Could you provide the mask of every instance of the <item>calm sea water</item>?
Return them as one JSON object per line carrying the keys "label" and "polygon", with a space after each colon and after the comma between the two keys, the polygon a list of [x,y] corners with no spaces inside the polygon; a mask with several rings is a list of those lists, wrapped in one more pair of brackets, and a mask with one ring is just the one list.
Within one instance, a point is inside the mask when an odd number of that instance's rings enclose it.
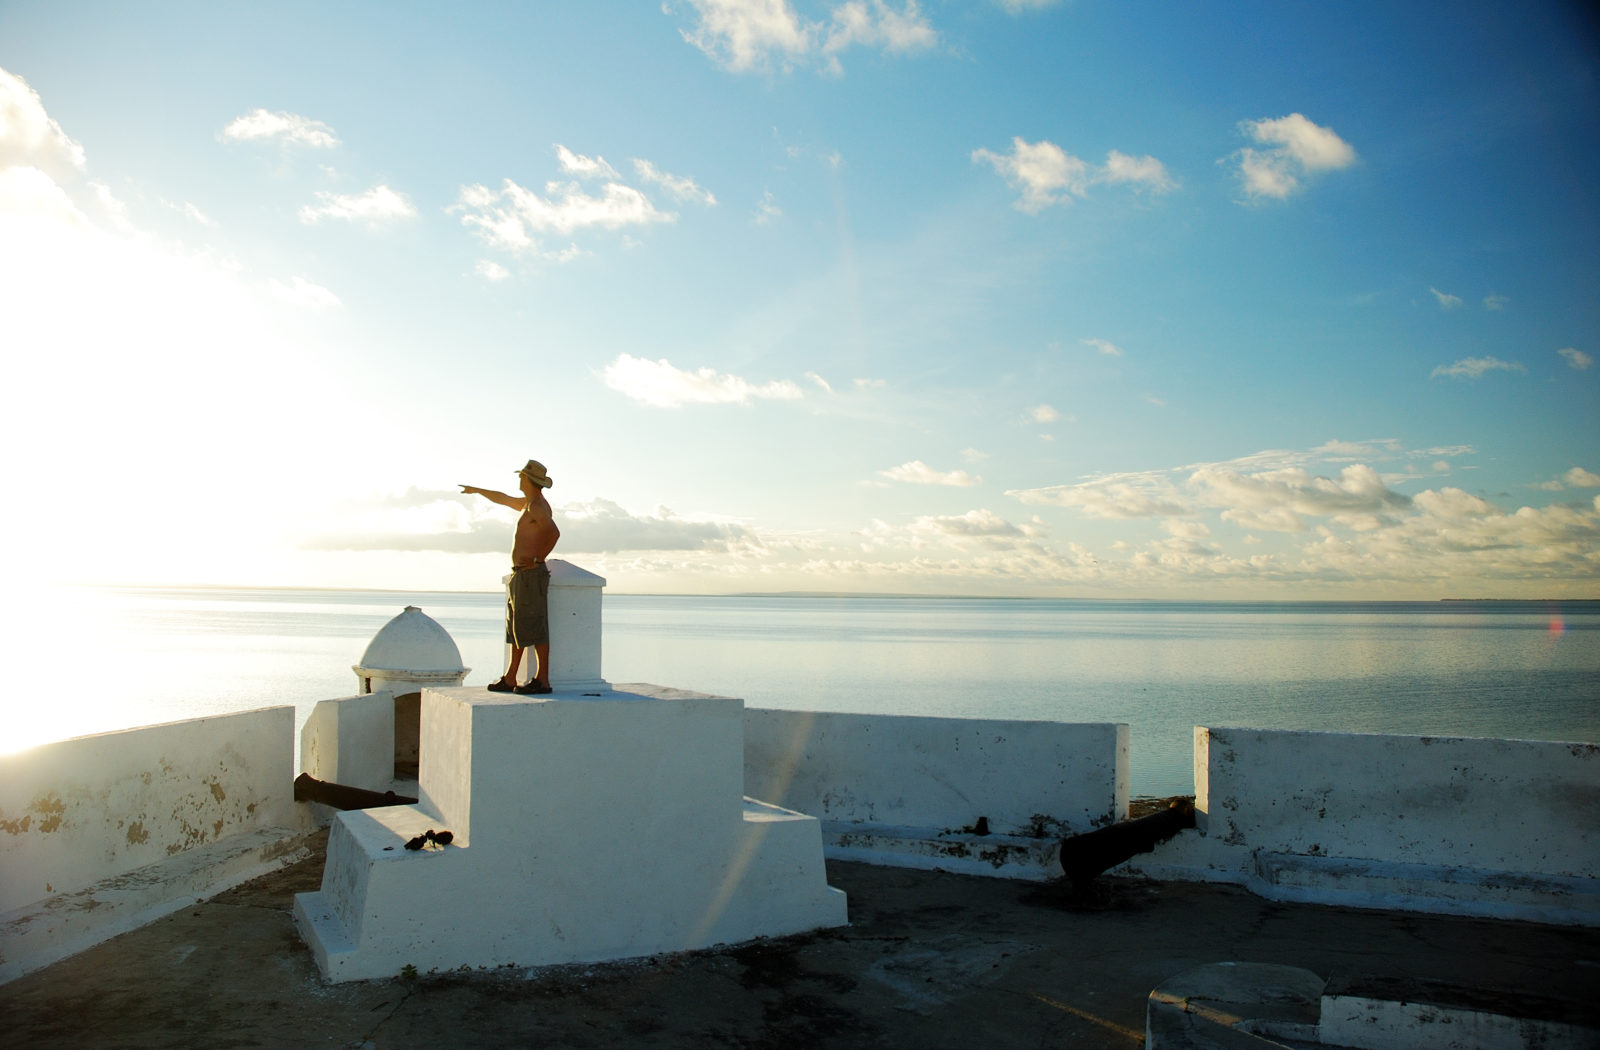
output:
{"label": "calm sea water", "polygon": [[[987,599],[605,596],[602,674],[612,683],[651,682],[744,698],[752,706],[863,712],[1130,724],[1133,794],[1166,795],[1192,791],[1192,726],[1211,725],[1600,741],[1600,603],[1199,603]],[[374,633],[407,604],[420,606],[456,638],[473,686],[497,678],[503,663],[502,598],[496,594],[268,590],[82,589],[28,602],[37,624],[71,626],[33,633],[21,689],[8,690],[5,751],[73,735],[278,704],[294,704],[302,722],[317,701],[358,691],[352,669]],[[87,661],[92,673],[73,680],[65,673]]]}

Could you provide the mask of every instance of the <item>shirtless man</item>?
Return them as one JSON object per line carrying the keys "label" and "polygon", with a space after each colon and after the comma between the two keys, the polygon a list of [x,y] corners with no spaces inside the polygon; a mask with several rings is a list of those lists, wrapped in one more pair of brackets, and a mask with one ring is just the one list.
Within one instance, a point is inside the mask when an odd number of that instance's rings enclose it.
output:
{"label": "shirtless man", "polygon": [[[462,484],[463,494],[479,494],[498,504],[520,511],[512,551],[513,575],[508,586],[506,641],[512,646],[508,667],[501,679],[488,685],[489,691],[525,694],[549,694],[552,690],[549,678],[549,634],[547,600],[550,575],[545,561],[561,535],[542,491],[553,484],[543,465],[532,459],[518,472],[522,497]],[[525,648],[532,646],[537,662],[537,671],[524,686],[515,684]]]}

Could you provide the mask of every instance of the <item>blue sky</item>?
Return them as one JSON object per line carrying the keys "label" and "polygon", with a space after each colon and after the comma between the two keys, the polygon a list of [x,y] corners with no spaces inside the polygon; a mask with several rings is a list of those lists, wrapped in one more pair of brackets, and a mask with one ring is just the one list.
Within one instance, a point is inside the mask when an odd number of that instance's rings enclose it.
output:
{"label": "blue sky", "polygon": [[1600,597],[1600,44],[1580,4],[1388,4],[669,0],[666,4],[106,4],[12,0],[0,7],[0,338],[8,348],[12,547],[39,580],[492,590],[507,565],[510,513],[459,493],[459,483],[515,489],[514,469],[531,456],[549,466],[565,556],[627,592],[815,591],[1214,598]]}

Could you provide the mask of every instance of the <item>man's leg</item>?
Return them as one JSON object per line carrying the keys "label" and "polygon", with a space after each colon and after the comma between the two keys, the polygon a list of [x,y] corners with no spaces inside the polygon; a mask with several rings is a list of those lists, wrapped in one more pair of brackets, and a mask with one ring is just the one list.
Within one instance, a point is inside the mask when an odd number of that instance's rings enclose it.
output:
{"label": "man's leg", "polygon": [[501,679],[491,684],[487,687],[490,691],[503,692],[511,691],[515,687],[524,649],[513,644],[507,670]]}
{"label": "man's leg", "polygon": [[537,681],[540,686],[550,686],[549,673],[549,662],[550,646],[548,642],[533,645],[534,652],[537,658],[537,670],[536,675],[530,677],[530,681]]}

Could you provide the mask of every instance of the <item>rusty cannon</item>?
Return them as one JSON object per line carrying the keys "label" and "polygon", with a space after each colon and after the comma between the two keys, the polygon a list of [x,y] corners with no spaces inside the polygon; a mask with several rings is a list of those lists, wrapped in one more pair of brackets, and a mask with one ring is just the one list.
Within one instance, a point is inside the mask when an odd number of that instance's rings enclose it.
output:
{"label": "rusty cannon", "polygon": [[302,772],[294,781],[294,799],[298,802],[316,802],[341,810],[353,810],[417,804],[418,798],[400,795],[392,791],[379,792],[318,780]]}
{"label": "rusty cannon", "polygon": [[1085,886],[1100,874],[1140,853],[1152,852],[1155,847],[1183,830],[1196,827],[1194,799],[1186,797],[1172,799],[1165,808],[1148,815],[1114,824],[1064,839],[1061,844],[1060,863],[1064,873],[1076,887]]}

